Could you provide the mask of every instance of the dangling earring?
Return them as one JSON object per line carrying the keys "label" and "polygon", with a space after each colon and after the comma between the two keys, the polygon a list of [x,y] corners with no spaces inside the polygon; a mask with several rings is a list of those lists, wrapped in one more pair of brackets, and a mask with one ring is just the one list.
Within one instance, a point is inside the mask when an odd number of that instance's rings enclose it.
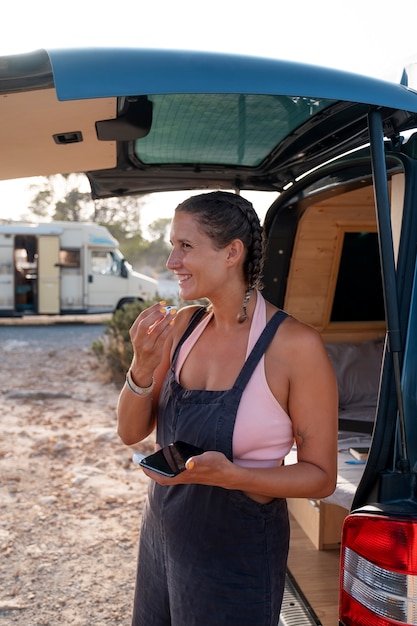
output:
{"label": "dangling earring", "polygon": [[247,315],[247,306],[251,293],[252,289],[248,288],[245,293],[242,308],[243,311],[237,315],[237,319],[238,323],[242,323],[247,320],[248,316]]}

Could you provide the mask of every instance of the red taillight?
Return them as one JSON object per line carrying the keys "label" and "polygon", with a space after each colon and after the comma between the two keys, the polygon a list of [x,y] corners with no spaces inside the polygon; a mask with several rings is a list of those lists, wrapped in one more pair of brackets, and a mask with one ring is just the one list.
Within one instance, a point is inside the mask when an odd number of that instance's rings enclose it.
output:
{"label": "red taillight", "polygon": [[377,515],[363,514],[354,514],[347,517],[343,525],[342,542],[339,619],[344,626],[400,626],[417,624],[417,520],[407,520]]}

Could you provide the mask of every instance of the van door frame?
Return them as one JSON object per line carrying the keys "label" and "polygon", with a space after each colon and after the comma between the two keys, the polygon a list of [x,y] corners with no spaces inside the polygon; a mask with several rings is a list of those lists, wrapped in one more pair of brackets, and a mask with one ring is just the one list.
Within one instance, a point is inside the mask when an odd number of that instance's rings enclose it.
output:
{"label": "van door frame", "polygon": [[397,156],[402,163],[406,180],[404,197],[403,218],[398,256],[396,265],[391,219],[391,210],[388,191],[388,181],[384,143],[383,121],[379,111],[371,111],[368,117],[372,172],[373,179],[383,281],[387,328],[379,395],[373,439],[366,467],[356,491],[352,505],[352,512],[372,501],[382,502],[394,496],[399,499],[410,497],[413,478],[408,457],[405,416],[402,389],[402,374],[404,351],[407,334],[410,302],[416,258],[415,253],[417,218],[413,209],[412,200],[417,192],[417,163],[398,151]]}

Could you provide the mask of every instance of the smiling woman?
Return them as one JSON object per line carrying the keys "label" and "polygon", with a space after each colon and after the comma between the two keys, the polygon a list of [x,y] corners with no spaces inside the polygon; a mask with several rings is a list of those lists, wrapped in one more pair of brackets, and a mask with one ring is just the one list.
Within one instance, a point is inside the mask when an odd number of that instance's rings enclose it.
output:
{"label": "smiling woman", "polygon": [[[126,382],[118,400],[118,431],[125,444],[134,444],[148,436],[156,424],[157,442],[162,448],[177,440],[197,445],[205,452],[188,460],[182,473],[169,480],[146,468],[145,472],[152,479],[141,534],[133,625],[142,626],[152,617],[155,624],[206,624],[277,626],[284,588],[289,532],[285,497],[322,493],[327,496],[334,489],[336,449],[336,385],[331,366],[318,334],[264,300],[260,292],[263,261],[263,233],[252,205],[244,198],[229,192],[219,191],[190,197],[176,207],[171,228],[172,251],[166,265],[177,277],[181,298],[186,301],[210,300],[209,308],[191,305],[181,309],[175,317],[169,316],[159,304],[142,311],[130,329],[134,355]],[[282,462],[296,438],[298,446],[298,464],[287,468]]]}

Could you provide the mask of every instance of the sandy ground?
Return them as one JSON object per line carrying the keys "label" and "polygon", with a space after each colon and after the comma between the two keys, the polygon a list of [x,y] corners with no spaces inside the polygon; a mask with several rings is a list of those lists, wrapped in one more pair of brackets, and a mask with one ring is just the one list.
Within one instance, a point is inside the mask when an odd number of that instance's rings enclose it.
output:
{"label": "sandy ground", "polygon": [[[148,480],[140,470],[131,463],[132,450],[121,443],[116,433],[116,406],[119,388],[107,381],[94,355],[87,349],[72,348],[29,353],[25,347],[8,349],[7,344],[0,347],[1,370],[0,389],[1,430],[0,447],[0,624],[39,625],[129,625],[133,596],[139,526]],[[146,453],[153,449],[153,440],[149,440],[134,448]]]}

